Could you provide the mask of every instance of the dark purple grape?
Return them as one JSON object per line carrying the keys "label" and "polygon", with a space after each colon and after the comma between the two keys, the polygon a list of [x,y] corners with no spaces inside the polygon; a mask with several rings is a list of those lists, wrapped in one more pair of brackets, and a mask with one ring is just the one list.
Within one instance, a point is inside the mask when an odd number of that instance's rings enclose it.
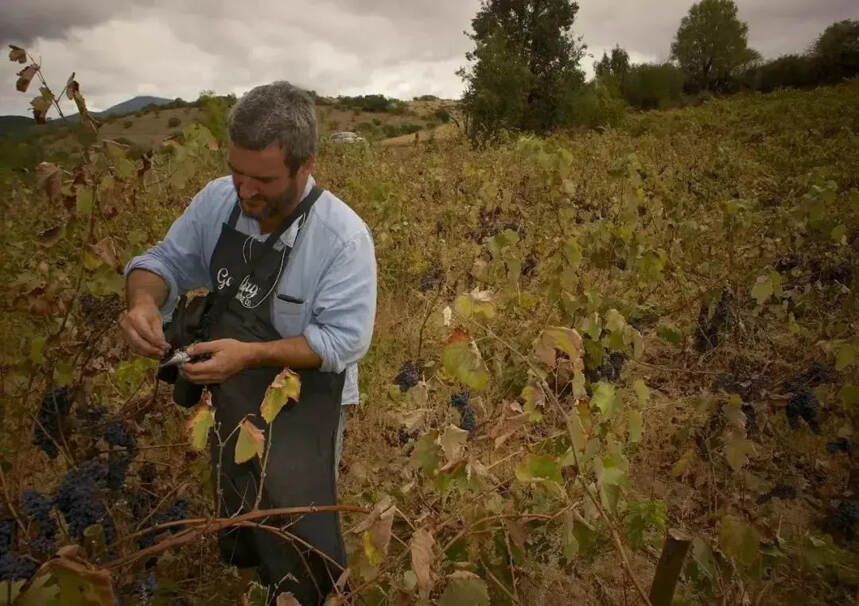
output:
{"label": "dark purple grape", "polygon": [[26,491],[21,494],[21,510],[28,516],[37,520],[41,520],[50,517],[50,512],[54,505],[54,500],[35,491]]}
{"label": "dark purple grape", "polygon": [[137,445],[135,436],[129,432],[125,424],[120,421],[114,421],[105,426],[102,435],[106,442],[112,445],[125,448],[130,451],[135,450]]}
{"label": "dark purple grape", "polygon": [[38,567],[38,564],[34,561],[21,557],[16,553],[11,551],[4,554],[0,559],[0,581],[6,581],[27,580],[33,575]]}
{"label": "dark purple grape", "polygon": [[157,475],[157,469],[155,464],[151,462],[146,462],[141,465],[138,475],[142,484],[147,485],[151,485],[155,482]]}
{"label": "dark purple grape", "polygon": [[450,400],[450,404],[455,407],[459,409],[469,406],[469,392],[460,392],[455,394],[451,395]]}
{"label": "dark purple grape", "polygon": [[856,531],[856,526],[859,521],[859,506],[856,502],[846,501],[841,501],[836,509],[828,515],[824,521],[824,528],[836,538],[851,541],[855,537]]}
{"label": "dark purple grape", "polygon": [[106,483],[108,474],[107,466],[95,460],[85,462],[79,467],[68,472],[61,482],[56,499],[57,507],[62,513],[68,526],[70,534],[77,539],[81,539],[85,528],[93,524],[101,524],[104,528],[106,538],[110,544],[113,530],[112,524],[104,507],[99,498],[99,488]]}
{"label": "dark purple grape", "polygon": [[817,418],[819,404],[817,398],[811,391],[803,390],[794,395],[788,404],[785,410],[789,424],[792,429],[797,429],[799,426],[799,419],[803,419],[814,433],[820,433]]}
{"label": "dark purple grape", "polygon": [[121,490],[125,482],[127,473],[133,458],[132,454],[120,451],[118,452],[112,452],[109,457],[108,465],[107,478],[106,482],[109,489],[114,490]]}
{"label": "dark purple grape", "polygon": [[410,389],[418,384],[420,377],[417,369],[415,365],[412,361],[408,361],[403,364],[398,375],[394,379],[394,384],[398,385],[402,393],[406,393]]}
{"label": "dark purple grape", "polygon": [[150,573],[135,584],[134,591],[135,596],[143,603],[148,603],[154,596],[157,592],[158,588],[158,584],[154,573]]}
{"label": "dark purple grape", "polygon": [[0,522],[0,556],[8,552],[11,548],[13,544],[15,528],[15,524],[14,520],[4,520]]}
{"label": "dark purple grape", "polygon": [[93,406],[77,411],[76,415],[81,421],[84,426],[91,426],[98,425],[104,422],[107,410],[104,406]]}
{"label": "dark purple grape", "polygon": [[849,454],[851,451],[851,444],[846,438],[842,437],[834,441],[831,441],[826,444],[827,451],[832,454],[839,452],[844,452]]}
{"label": "dark purple grape", "polygon": [[476,427],[474,412],[472,408],[469,406],[462,410],[461,420],[459,428],[473,433]]}

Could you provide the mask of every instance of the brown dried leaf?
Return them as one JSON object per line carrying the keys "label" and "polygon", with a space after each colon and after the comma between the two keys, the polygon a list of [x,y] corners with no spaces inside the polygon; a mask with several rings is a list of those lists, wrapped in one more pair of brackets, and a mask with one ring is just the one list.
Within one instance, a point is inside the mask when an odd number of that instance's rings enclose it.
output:
{"label": "brown dried leaf", "polygon": [[276,600],[276,606],[302,606],[301,604],[294,596],[291,592],[286,592],[279,594]]}
{"label": "brown dried leaf", "polygon": [[16,89],[21,92],[26,92],[30,83],[38,70],[39,66],[35,64],[31,64],[22,70],[17,74],[19,77],[16,83]]}
{"label": "brown dried leaf", "polygon": [[25,63],[27,59],[27,55],[26,50],[20,47],[10,44],[9,60],[13,62]]}
{"label": "brown dried leaf", "polygon": [[36,179],[37,187],[44,189],[51,203],[56,203],[61,199],[62,193],[62,172],[58,166],[52,163],[42,162],[36,168]]}
{"label": "brown dried leaf", "polygon": [[69,100],[74,99],[75,94],[79,93],[79,86],[78,82],[74,79],[75,75],[74,71],[70,76],[67,81],[66,88],[66,95]]}
{"label": "brown dried leaf", "polygon": [[425,598],[429,596],[433,586],[432,571],[432,566],[435,558],[434,551],[435,541],[430,531],[424,528],[416,530],[412,537],[410,548],[412,564],[412,568],[417,578],[417,583],[421,597]]}
{"label": "brown dried leaf", "polygon": [[107,265],[115,269],[122,269],[124,266],[119,258],[119,254],[115,245],[111,237],[107,236],[98,242],[89,245],[90,250],[94,253]]}

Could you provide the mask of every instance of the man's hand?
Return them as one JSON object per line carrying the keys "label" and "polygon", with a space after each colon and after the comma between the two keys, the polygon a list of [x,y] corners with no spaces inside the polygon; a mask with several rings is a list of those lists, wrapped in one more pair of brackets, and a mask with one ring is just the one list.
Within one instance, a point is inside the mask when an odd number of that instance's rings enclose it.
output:
{"label": "man's hand", "polygon": [[155,304],[150,302],[141,302],[120,316],[119,323],[126,341],[134,352],[148,357],[161,358],[169,346],[164,337],[162,325],[162,317],[159,310]]}
{"label": "man's hand", "polygon": [[233,339],[220,339],[212,341],[194,344],[186,349],[187,353],[192,356],[211,354],[212,358],[199,362],[191,362],[183,364],[181,368],[183,373],[190,382],[197,384],[220,384],[251,364],[250,344]]}

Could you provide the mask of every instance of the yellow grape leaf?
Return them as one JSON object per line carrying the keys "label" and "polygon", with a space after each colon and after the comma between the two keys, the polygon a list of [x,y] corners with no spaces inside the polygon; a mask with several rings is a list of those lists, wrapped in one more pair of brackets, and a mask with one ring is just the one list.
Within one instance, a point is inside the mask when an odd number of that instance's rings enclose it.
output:
{"label": "yellow grape leaf", "polygon": [[633,388],[636,394],[640,406],[643,407],[647,406],[649,399],[650,393],[649,389],[645,383],[642,379],[637,379],[633,384]]}
{"label": "yellow grape leaf", "polygon": [[691,448],[686,451],[676,463],[672,466],[671,473],[675,478],[685,475],[689,470],[695,458],[695,450]]}
{"label": "yellow grape leaf", "polygon": [[391,506],[381,513],[371,526],[363,532],[363,545],[365,554],[369,562],[373,566],[378,566],[383,560],[388,551],[391,537],[393,519],[396,511],[395,507]]}
{"label": "yellow grape leaf", "polygon": [[486,582],[476,574],[463,570],[455,572],[448,576],[448,583],[438,602],[439,606],[490,606],[490,599]]}
{"label": "yellow grape leaf", "polygon": [[477,391],[485,389],[489,383],[490,375],[476,345],[467,341],[456,341],[446,346],[442,353],[442,361],[446,371],[466,385]]}
{"label": "yellow grape leaf", "polygon": [[642,417],[641,412],[637,410],[633,410],[630,414],[629,421],[629,437],[628,439],[630,443],[636,443],[640,442],[642,433]]}
{"label": "yellow grape leaf", "polygon": [[619,398],[613,385],[606,382],[600,381],[595,385],[591,403],[599,408],[601,415],[604,420],[608,420],[612,418],[618,409],[620,404]]}
{"label": "yellow grape leaf", "polygon": [[733,515],[728,514],[723,517],[721,521],[719,535],[719,547],[738,564],[744,566],[751,566],[759,558],[760,536],[754,527],[747,524]]}
{"label": "yellow grape leaf", "polygon": [[299,375],[288,368],[284,368],[275,378],[267,389],[260,407],[260,412],[262,416],[268,424],[272,423],[289,399],[298,400],[301,386]]}
{"label": "yellow grape leaf", "polygon": [[746,439],[736,439],[726,443],[724,447],[724,454],[728,463],[735,472],[739,471],[744,467],[748,460],[748,455],[754,451],[754,443]]}
{"label": "yellow grape leaf", "polygon": [[583,357],[584,352],[582,338],[575,329],[555,326],[546,328],[535,341],[533,348],[538,358],[548,366],[554,366],[556,357],[554,350],[559,350],[567,354],[575,370],[582,370],[584,366]]}
{"label": "yellow grape leaf", "polygon": [[265,438],[263,431],[258,428],[248,419],[244,419],[241,424],[235,450],[235,462],[240,464],[250,460],[255,456],[262,458]]}
{"label": "yellow grape leaf", "polygon": [[88,187],[81,187],[77,189],[76,201],[77,213],[82,216],[84,215],[88,215],[92,212],[94,203],[93,192],[92,188]]}
{"label": "yellow grape leaf", "polygon": [[195,414],[191,417],[187,423],[186,428],[192,447],[197,451],[204,450],[208,442],[208,436],[210,431],[214,424],[214,416],[213,409],[207,401],[209,398],[204,397],[203,401],[198,405]]}
{"label": "yellow grape leaf", "polygon": [[770,276],[759,276],[751,291],[752,298],[755,298],[759,305],[761,305],[773,295],[774,291],[773,285]]}

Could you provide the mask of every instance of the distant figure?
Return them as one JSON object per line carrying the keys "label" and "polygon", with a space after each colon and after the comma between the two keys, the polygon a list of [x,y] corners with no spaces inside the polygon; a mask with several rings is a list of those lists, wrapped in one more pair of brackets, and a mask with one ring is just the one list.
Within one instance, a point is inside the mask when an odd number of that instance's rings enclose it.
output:
{"label": "distant figure", "polygon": [[419,143],[420,139],[420,131],[416,131],[415,133],[414,140],[415,145],[417,145]]}
{"label": "distant figure", "polygon": [[[198,193],[161,242],[126,265],[127,310],[119,319],[126,339],[134,352],[156,358],[181,348],[191,357],[171,379],[176,403],[193,407],[205,386],[211,392],[221,436],[227,443],[221,459],[217,440],[212,440],[211,454],[220,489],[220,516],[235,516],[256,506],[262,509],[336,504],[336,471],[347,404],[358,403],[357,361],[369,350],[376,312],[377,270],[371,231],[356,213],[334,195],[317,187],[313,176],[317,131],[314,101],[303,91],[283,81],[253,88],[235,104],[228,121],[230,175],[213,180]],[[259,567],[260,578],[270,589],[271,604],[281,592],[292,592],[302,605],[322,604],[347,561],[337,512],[260,520],[270,526],[282,527],[305,543],[289,542],[266,530],[239,526],[225,530],[218,541],[223,559],[239,567]],[[267,388],[284,366],[295,370],[301,379],[300,400],[282,409],[270,428],[262,421],[259,408]],[[271,445],[263,488],[259,491],[261,464],[256,458],[236,464],[233,454],[239,432],[233,431],[246,417],[264,429]],[[209,296],[188,301],[179,296],[199,287],[208,287]],[[174,321],[162,326],[162,318],[173,315]]]}

